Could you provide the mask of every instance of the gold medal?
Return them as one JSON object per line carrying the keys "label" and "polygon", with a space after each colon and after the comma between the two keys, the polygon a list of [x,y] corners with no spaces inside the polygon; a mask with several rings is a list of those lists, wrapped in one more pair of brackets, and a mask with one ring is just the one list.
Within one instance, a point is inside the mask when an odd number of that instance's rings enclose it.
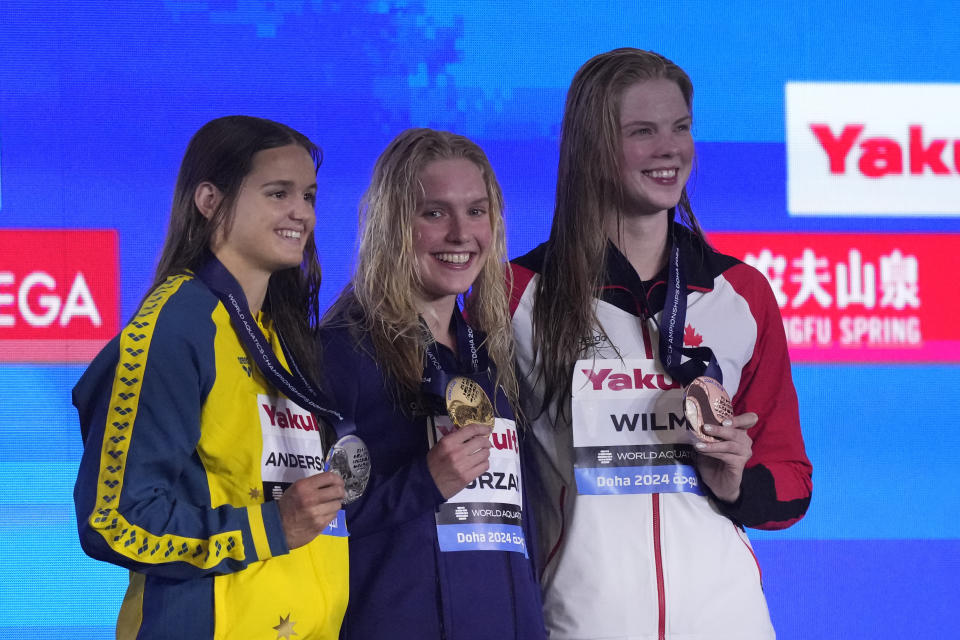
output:
{"label": "gold medal", "polygon": [[447,411],[454,426],[460,428],[472,423],[482,424],[494,428],[494,413],[492,404],[481,386],[470,378],[459,376],[454,378],[447,384],[445,396]]}
{"label": "gold medal", "polygon": [[719,440],[704,433],[703,426],[707,424],[719,426],[723,420],[733,415],[733,410],[729,396],[722,385],[716,380],[710,377],[702,376],[693,380],[684,390],[683,405],[684,413],[696,436],[701,440],[708,442],[715,442]]}

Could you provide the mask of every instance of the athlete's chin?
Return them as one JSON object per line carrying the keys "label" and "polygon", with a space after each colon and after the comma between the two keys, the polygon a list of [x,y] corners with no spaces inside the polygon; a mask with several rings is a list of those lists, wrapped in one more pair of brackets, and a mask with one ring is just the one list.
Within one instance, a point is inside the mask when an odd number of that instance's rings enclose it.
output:
{"label": "athlete's chin", "polygon": [[271,267],[271,272],[279,272],[299,267],[302,262],[302,257],[296,260],[290,259],[276,261]]}
{"label": "athlete's chin", "polygon": [[660,193],[641,192],[627,193],[624,205],[624,211],[630,215],[641,216],[654,216],[662,214],[666,211],[677,206],[682,194],[682,188],[667,190]]}

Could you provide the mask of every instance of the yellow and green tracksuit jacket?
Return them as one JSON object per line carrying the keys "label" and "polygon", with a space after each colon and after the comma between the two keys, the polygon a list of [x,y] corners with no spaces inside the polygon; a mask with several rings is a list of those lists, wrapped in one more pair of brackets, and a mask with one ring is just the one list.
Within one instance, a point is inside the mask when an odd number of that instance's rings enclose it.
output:
{"label": "yellow and green tracksuit jacket", "polygon": [[[321,534],[309,544],[291,551],[287,546],[275,499],[285,486],[322,468],[322,442],[316,420],[273,389],[253,365],[234,331],[227,310],[202,282],[187,275],[172,277],[150,294],[131,323],[97,355],[72,392],[84,439],[84,450],[74,494],[81,542],[86,554],[130,569],[130,583],[118,618],[117,637],[140,639],[336,639],[348,598],[347,537]],[[283,358],[276,336],[265,321],[260,325],[281,362]]]}

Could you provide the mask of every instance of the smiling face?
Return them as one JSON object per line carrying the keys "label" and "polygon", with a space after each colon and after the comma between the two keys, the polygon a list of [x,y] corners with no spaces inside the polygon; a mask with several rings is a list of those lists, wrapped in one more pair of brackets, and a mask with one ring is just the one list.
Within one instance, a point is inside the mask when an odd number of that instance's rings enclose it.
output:
{"label": "smiling face", "polygon": [[628,215],[648,215],[657,214],[677,205],[690,173],[694,149],[691,131],[691,115],[679,87],[674,81],[659,78],[634,83],[623,92],[620,109],[621,159],[621,175],[626,197],[624,213]]}
{"label": "smiling face", "polygon": [[258,151],[253,157],[251,170],[244,179],[236,199],[228,231],[221,227],[214,236],[211,248],[214,254],[241,283],[252,277],[259,279],[276,271],[300,265],[307,240],[314,229],[315,219],[316,175],[313,161],[309,153],[298,144]]}
{"label": "smiling face", "polygon": [[452,304],[457,296],[471,287],[485,263],[492,236],[488,194],[481,169],[469,159],[456,158],[436,160],[428,163],[418,175],[422,192],[417,204],[413,225],[413,245],[421,283],[420,297],[422,302],[429,304],[440,302]]}

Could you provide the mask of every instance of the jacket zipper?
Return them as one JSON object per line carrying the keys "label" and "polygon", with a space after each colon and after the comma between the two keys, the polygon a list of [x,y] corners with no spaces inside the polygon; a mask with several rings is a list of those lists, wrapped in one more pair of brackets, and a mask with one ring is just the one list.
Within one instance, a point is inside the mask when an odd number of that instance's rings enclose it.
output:
{"label": "jacket zipper", "polygon": [[[435,542],[434,547],[435,563],[436,569],[435,574],[436,602],[438,617],[439,632],[440,640],[447,640],[447,615],[443,593],[443,587],[441,575],[442,570],[443,556],[439,549],[439,545]],[[427,437],[428,449],[436,444],[434,439],[436,431],[435,420],[435,416],[428,416],[426,421],[427,429]]]}
{"label": "jacket zipper", "polygon": [[[654,558],[657,586],[658,616],[658,640],[665,640],[666,612],[664,577],[661,542],[660,509],[659,493],[652,493],[651,498],[653,539],[654,549]],[[648,323],[654,317],[649,308],[649,302],[646,298],[647,293],[644,288],[643,299],[639,301],[634,295],[637,306],[637,312],[641,319],[641,331],[647,358],[653,358],[652,339]]]}
{"label": "jacket zipper", "polygon": [[665,626],[666,622],[665,618],[666,614],[664,579],[661,544],[660,510],[659,495],[657,492],[652,495],[652,519],[655,567],[656,571],[658,607],[658,640],[665,640]]}

